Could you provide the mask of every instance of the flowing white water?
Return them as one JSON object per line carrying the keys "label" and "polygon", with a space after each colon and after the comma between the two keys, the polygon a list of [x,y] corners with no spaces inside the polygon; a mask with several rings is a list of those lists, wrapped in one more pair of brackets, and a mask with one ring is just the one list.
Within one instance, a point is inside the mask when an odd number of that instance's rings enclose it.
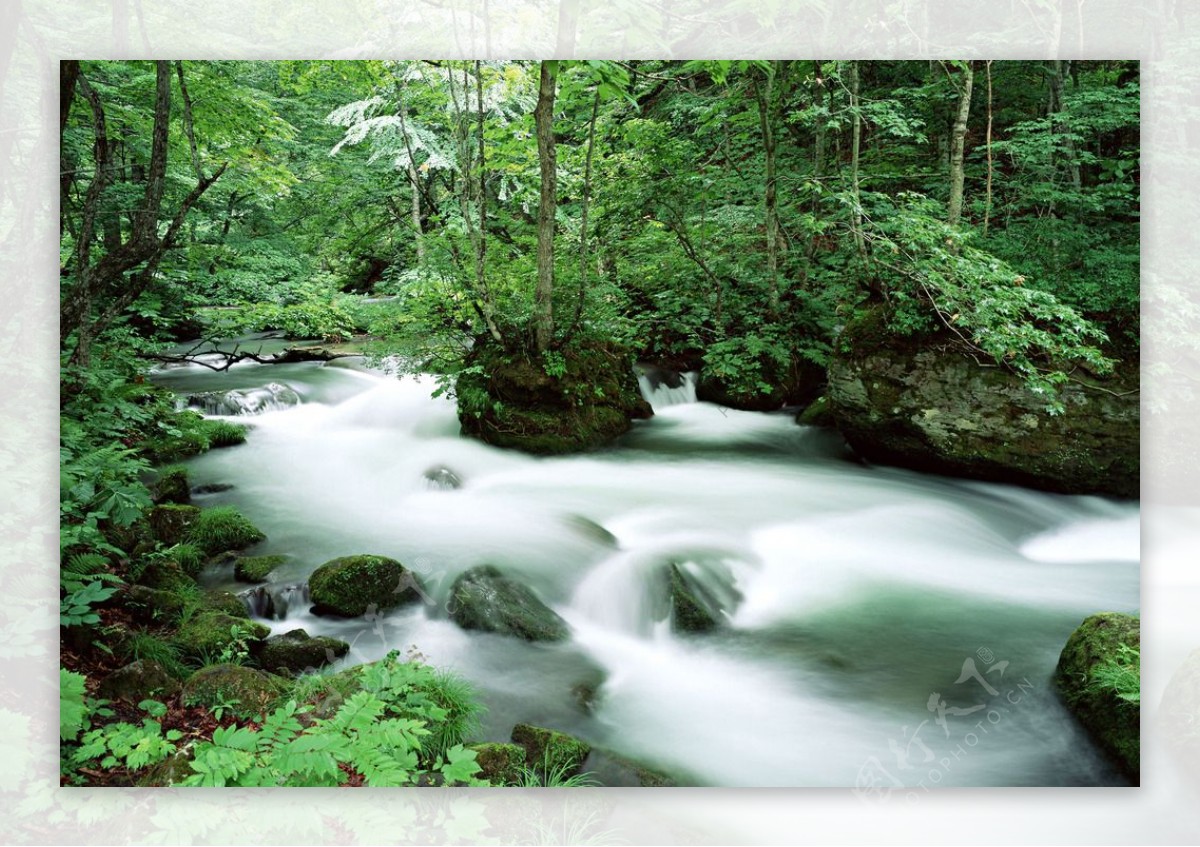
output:
{"label": "flowing white water", "polygon": [[[370,622],[313,617],[295,588],[276,632],[300,626],[352,642],[351,663],[414,647],[434,664],[456,668],[476,684],[489,708],[485,734],[501,741],[518,720],[557,727],[698,784],[854,786],[864,775],[911,788],[937,768],[937,785],[1104,785],[1120,782],[1055,698],[1049,680],[1063,642],[1083,617],[1097,610],[1133,611],[1138,605],[1138,506],[856,465],[834,434],[797,426],[787,414],[751,414],[694,402],[694,380],[638,375],[657,412],[611,449],[574,457],[534,458],[460,438],[453,401],[431,398],[432,378],[396,379],[347,367],[306,364],[237,367],[219,375],[197,368],[173,368],[155,377],[179,392],[250,390],[274,383],[289,385],[303,403],[238,419],[254,425],[246,445],[207,453],[192,462],[193,483],[234,485],[197,503],[234,503],[269,535],[258,551],[291,557],[272,579],[295,584],[329,558],[356,553],[391,555],[421,574],[431,600]],[[497,565],[527,584],[571,624],[574,636],[566,644],[536,644],[459,630],[442,611],[451,583],[462,570],[484,563]],[[672,633],[662,572],[671,561],[726,602],[731,614],[720,631],[694,637]],[[597,692],[586,708],[576,695],[581,684]],[[461,480],[461,486],[431,485],[431,478]],[[968,658],[978,672],[960,682]]]}

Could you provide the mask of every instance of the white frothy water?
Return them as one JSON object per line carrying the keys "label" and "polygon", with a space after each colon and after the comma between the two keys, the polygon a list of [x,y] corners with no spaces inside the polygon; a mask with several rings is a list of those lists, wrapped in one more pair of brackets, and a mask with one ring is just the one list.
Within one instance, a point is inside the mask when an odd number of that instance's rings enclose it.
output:
{"label": "white frothy water", "polygon": [[[944,784],[1091,784],[1117,781],[1050,693],[1049,676],[1066,636],[1088,612],[1138,608],[1137,507],[1096,498],[1062,496],[855,465],[830,433],[795,425],[789,415],[738,412],[694,401],[694,382],[643,384],[657,416],[639,423],[616,449],[573,457],[537,458],[461,438],[453,401],[431,398],[432,377],[393,379],[344,367],[285,365],[237,371],[230,389],[287,379],[305,403],[256,415],[247,445],[206,454],[192,462],[193,483],[231,483],[236,487],[211,501],[234,503],[269,535],[260,552],[290,554],[273,579],[296,582],[333,556],[372,553],[396,557],[421,574],[432,604],[407,607],[370,623],[319,618],[292,603],[277,632],[300,626],[352,642],[351,663],[413,646],[434,663],[453,667],[476,683],[489,707],[486,735],[500,741],[518,720],[554,726],[694,782],[730,785],[853,785],[865,761],[895,765],[893,743],[934,716],[926,707],[931,692],[967,698],[957,680],[964,658],[984,648],[1008,663],[1004,682],[1028,677],[1040,699],[1028,708],[1006,707],[1009,735],[946,774]],[[443,611],[451,583],[465,568],[492,563],[529,586],[573,627],[570,643],[545,645],[458,630]],[[725,627],[700,637],[672,633],[662,570],[672,562],[719,596],[734,598]],[[174,368],[163,380],[178,390],[217,390],[211,375]],[[587,709],[573,692],[584,682],[597,693]],[[431,471],[460,482],[459,487],[428,485]]]}

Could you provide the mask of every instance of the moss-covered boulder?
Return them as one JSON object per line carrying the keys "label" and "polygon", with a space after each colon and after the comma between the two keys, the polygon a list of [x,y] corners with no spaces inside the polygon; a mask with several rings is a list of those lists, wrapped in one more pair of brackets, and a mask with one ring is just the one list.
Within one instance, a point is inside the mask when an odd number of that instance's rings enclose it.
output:
{"label": "moss-covered boulder", "polygon": [[170,559],[158,559],[148,563],[136,579],[136,583],[149,588],[187,595],[195,593],[197,589],[197,581],[182,569],[178,562]]}
{"label": "moss-covered boulder", "polygon": [[515,726],[510,739],[525,750],[527,766],[541,774],[556,773],[563,777],[568,777],[579,773],[591,750],[591,746],[578,738],[555,730],[523,723]]}
{"label": "moss-covered boulder", "polygon": [[156,662],[148,660],[137,660],[114,671],[100,681],[97,690],[97,696],[110,700],[120,700],[135,705],[145,699],[166,700],[176,695],[180,690],[180,684],[165,667]]}
{"label": "moss-covered boulder", "polygon": [[969,355],[948,331],[904,337],[889,329],[887,313],[875,308],[850,322],[841,335],[829,366],[829,396],[838,429],[856,452],[866,460],[943,474],[1024,485],[1063,493],[1102,494],[1127,498],[1139,497],[1139,370],[1136,355],[1127,355],[1114,374],[1103,379],[1080,372],[1062,388],[1063,415],[1049,415],[1046,398],[1029,390],[1023,380],[1007,369]]}
{"label": "moss-covered boulder", "polygon": [[796,422],[801,425],[827,428],[836,426],[836,422],[832,412],[832,406],[826,396],[821,396],[797,413]]}
{"label": "moss-covered boulder", "polygon": [[161,762],[151,768],[139,778],[137,784],[141,787],[170,787],[182,784],[184,780],[193,775],[191,764],[195,749],[190,745],[186,745]]}
{"label": "moss-covered boulder", "polygon": [[154,501],[159,504],[190,504],[190,486],[187,468],[180,466],[172,466],[162,470],[153,485],[152,491]]}
{"label": "moss-covered boulder", "polygon": [[267,626],[241,617],[237,617],[217,611],[202,610],[195,613],[181,626],[173,641],[185,656],[203,660],[212,660],[228,649],[237,650],[241,644],[251,651],[259,649],[260,643],[270,635],[270,630]]}
{"label": "moss-covered boulder", "polygon": [[805,405],[813,401],[822,389],[825,381],[824,369],[806,360],[793,361],[789,366],[783,367],[770,358],[761,363],[761,381],[758,386],[749,388],[737,386],[723,374],[710,367],[702,369],[697,383],[696,394],[698,400],[746,411],[775,411],[786,405]]}
{"label": "moss-covered boulder", "polygon": [[265,540],[266,536],[237,510],[231,507],[215,507],[207,509],[199,510],[194,520],[190,523],[182,540],[199,548],[209,557],[227,551],[244,549]]}
{"label": "moss-covered boulder", "polygon": [[290,682],[284,678],[259,670],[231,663],[208,665],[194,673],[185,683],[180,696],[185,705],[210,708],[224,705],[235,714],[245,718],[252,718],[261,713],[290,687]]}
{"label": "moss-covered boulder", "polygon": [[612,345],[575,346],[543,357],[506,351],[487,338],[478,340],[465,362],[466,368],[457,378],[456,396],[463,433],[496,446],[516,449],[535,454],[560,454],[595,449],[629,430],[632,420],[652,417],[653,412],[640,393],[630,354]]}
{"label": "moss-covered boulder", "polygon": [[1123,662],[1128,649],[1140,651],[1140,620],[1134,616],[1109,612],[1091,615],[1072,633],[1061,653],[1054,677],[1055,686],[1064,703],[1109,756],[1132,781],[1138,783],[1140,771],[1140,706],[1118,696],[1118,691],[1098,677],[1098,669]]}
{"label": "moss-covered boulder", "polygon": [[228,591],[212,590],[204,593],[200,601],[201,609],[217,612],[236,618],[248,619],[250,615],[245,603],[238,595]]}
{"label": "moss-covered boulder", "polygon": [[399,562],[386,557],[371,555],[354,555],[331,560],[318,568],[309,578],[309,591],[314,610],[318,613],[349,617],[361,616],[371,609],[381,612],[420,600],[419,586],[414,575]]}
{"label": "moss-covered boulder", "polygon": [[452,586],[448,608],[451,619],[464,629],[489,632],[517,637],[529,641],[560,641],[568,638],[571,632],[565,621],[545,604],[526,586],[509,578],[492,566],[480,566],[467,571],[458,577]]}
{"label": "moss-covered boulder", "polygon": [[166,503],[152,508],[148,513],[147,518],[155,539],[166,546],[179,544],[187,538],[190,528],[197,522],[202,510],[198,507],[174,503]]}
{"label": "moss-covered boulder", "polygon": [[268,638],[258,656],[258,663],[262,668],[275,672],[282,670],[291,673],[300,673],[326,665],[345,655],[349,650],[349,644],[340,640],[324,636],[312,637],[303,629],[297,629],[285,634]]}
{"label": "moss-covered boulder", "polygon": [[526,753],[524,748],[519,745],[510,743],[481,743],[468,746],[477,753],[476,760],[480,767],[479,777],[496,786],[513,786],[520,785],[522,781],[522,769],[526,762]]}
{"label": "moss-covered boulder", "polygon": [[141,585],[130,585],[121,594],[122,604],[136,622],[150,624],[162,624],[171,625],[178,622],[187,604],[185,598],[176,592],[151,588]]}
{"label": "moss-covered boulder", "polygon": [[266,582],[271,572],[278,568],[287,561],[287,556],[281,555],[263,555],[265,556],[242,557],[236,557],[234,561],[234,576],[239,582],[256,583]]}

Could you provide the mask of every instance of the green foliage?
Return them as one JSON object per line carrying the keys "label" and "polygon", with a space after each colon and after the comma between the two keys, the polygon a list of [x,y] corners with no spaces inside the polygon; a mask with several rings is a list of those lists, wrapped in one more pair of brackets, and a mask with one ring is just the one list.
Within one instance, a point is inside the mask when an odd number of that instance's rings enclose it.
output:
{"label": "green foliage", "polygon": [[570,761],[555,759],[548,750],[543,753],[542,761],[534,765],[522,765],[519,769],[516,783],[519,787],[532,788],[538,787],[559,788],[596,787],[602,785],[591,772],[574,772],[574,763]]}
{"label": "green foliage", "polygon": [[186,543],[194,546],[209,556],[229,550],[245,548],[264,540],[265,536],[239,512],[234,507],[222,506],[202,510],[196,519],[187,529]]}
{"label": "green foliage", "polygon": [[92,710],[89,706],[86,694],[86,678],[81,674],[60,668],[60,740],[73,741],[78,737],[80,732],[87,728]]}
{"label": "green foliage", "polygon": [[349,696],[331,717],[315,719],[306,728],[299,719],[309,709],[292,698],[262,718],[260,729],[233,726],[217,729],[211,741],[198,743],[191,766],[195,773],[184,784],[200,786],[332,786],[348,781],[348,770],[360,776],[365,785],[376,787],[412,785],[436,775],[447,784],[481,785],[474,753],[457,742],[434,754],[430,749],[431,727],[448,715],[445,709],[435,705],[421,683],[428,683],[433,670],[419,664],[399,662],[394,652],[385,660],[357,670],[362,688]]}
{"label": "green foliage", "polygon": [[[183,738],[183,733],[174,729],[164,731],[161,725],[151,717],[147,717],[139,724],[116,722],[84,733],[72,757],[74,764],[79,765],[95,763],[104,768],[125,767],[131,770],[138,770],[161,762],[177,750],[176,743]],[[161,716],[161,705],[151,701],[143,701],[143,706],[148,706]]]}
{"label": "green foliage", "polygon": [[1125,644],[1121,644],[1116,654],[1094,666],[1090,671],[1087,689],[1097,693],[1111,691],[1122,703],[1135,708],[1140,706],[1140,650]]}
{"label": "green foliage", "polygon": [[60,625],[66,627],[99,623],[100,618],[94,607],[112,596],[118,590],[112,586],[105,586],[101,581],[94,581],[64,596],[60,603]]}

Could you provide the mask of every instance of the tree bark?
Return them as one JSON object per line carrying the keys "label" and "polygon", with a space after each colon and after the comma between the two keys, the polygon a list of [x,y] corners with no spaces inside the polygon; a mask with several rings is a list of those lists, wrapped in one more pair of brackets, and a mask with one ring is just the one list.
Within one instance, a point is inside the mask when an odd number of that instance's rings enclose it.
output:
{"label": "tree bark", "polygon": [[993,93],[991,68],[992,60],[988,59],[985,64],[987,88],[987,110],[986,145],[987,171],[985,193],[985,205],[982,231],[985,238],[988,232],[989,223],[992,206],[993,184],[993,164],[992,141],[993,117]]}
{"label": "tree bark", "polygon": [[852,117],[851,160],[851,177],[853,209],[852,214],[852,229],[857,251],[860,257],[866,259],[866,249],[862,221],[859,172],[861,139],[861,112],[859,103],[860,81],[858,62],[851,59],[849,63],[850,91],[850,105]]}
{"label": "tree bark", "polygon": [[554,333],[553,308],[552,303],[554,283],[554,237],[556,206],[556,150],[553,129],[553,115],[558,65],[556,61],[546,60],[540,66],[538,98],[534,113],[541,182],[540,198],[537,222],[537,281],[534,312],[535,347],[540,354],[548,349]]}
{"label": "tree bark", "polygon": [[950,166],[950,190],[947,221],[952,226],[957,226],[960,222],[962,214],[965,176],[964,163],[965,137],[970,109],[973,80],[972,62],[968,61],[963,64],[957,85],[959,96],[957,112],[952,134],[952,142]]}

